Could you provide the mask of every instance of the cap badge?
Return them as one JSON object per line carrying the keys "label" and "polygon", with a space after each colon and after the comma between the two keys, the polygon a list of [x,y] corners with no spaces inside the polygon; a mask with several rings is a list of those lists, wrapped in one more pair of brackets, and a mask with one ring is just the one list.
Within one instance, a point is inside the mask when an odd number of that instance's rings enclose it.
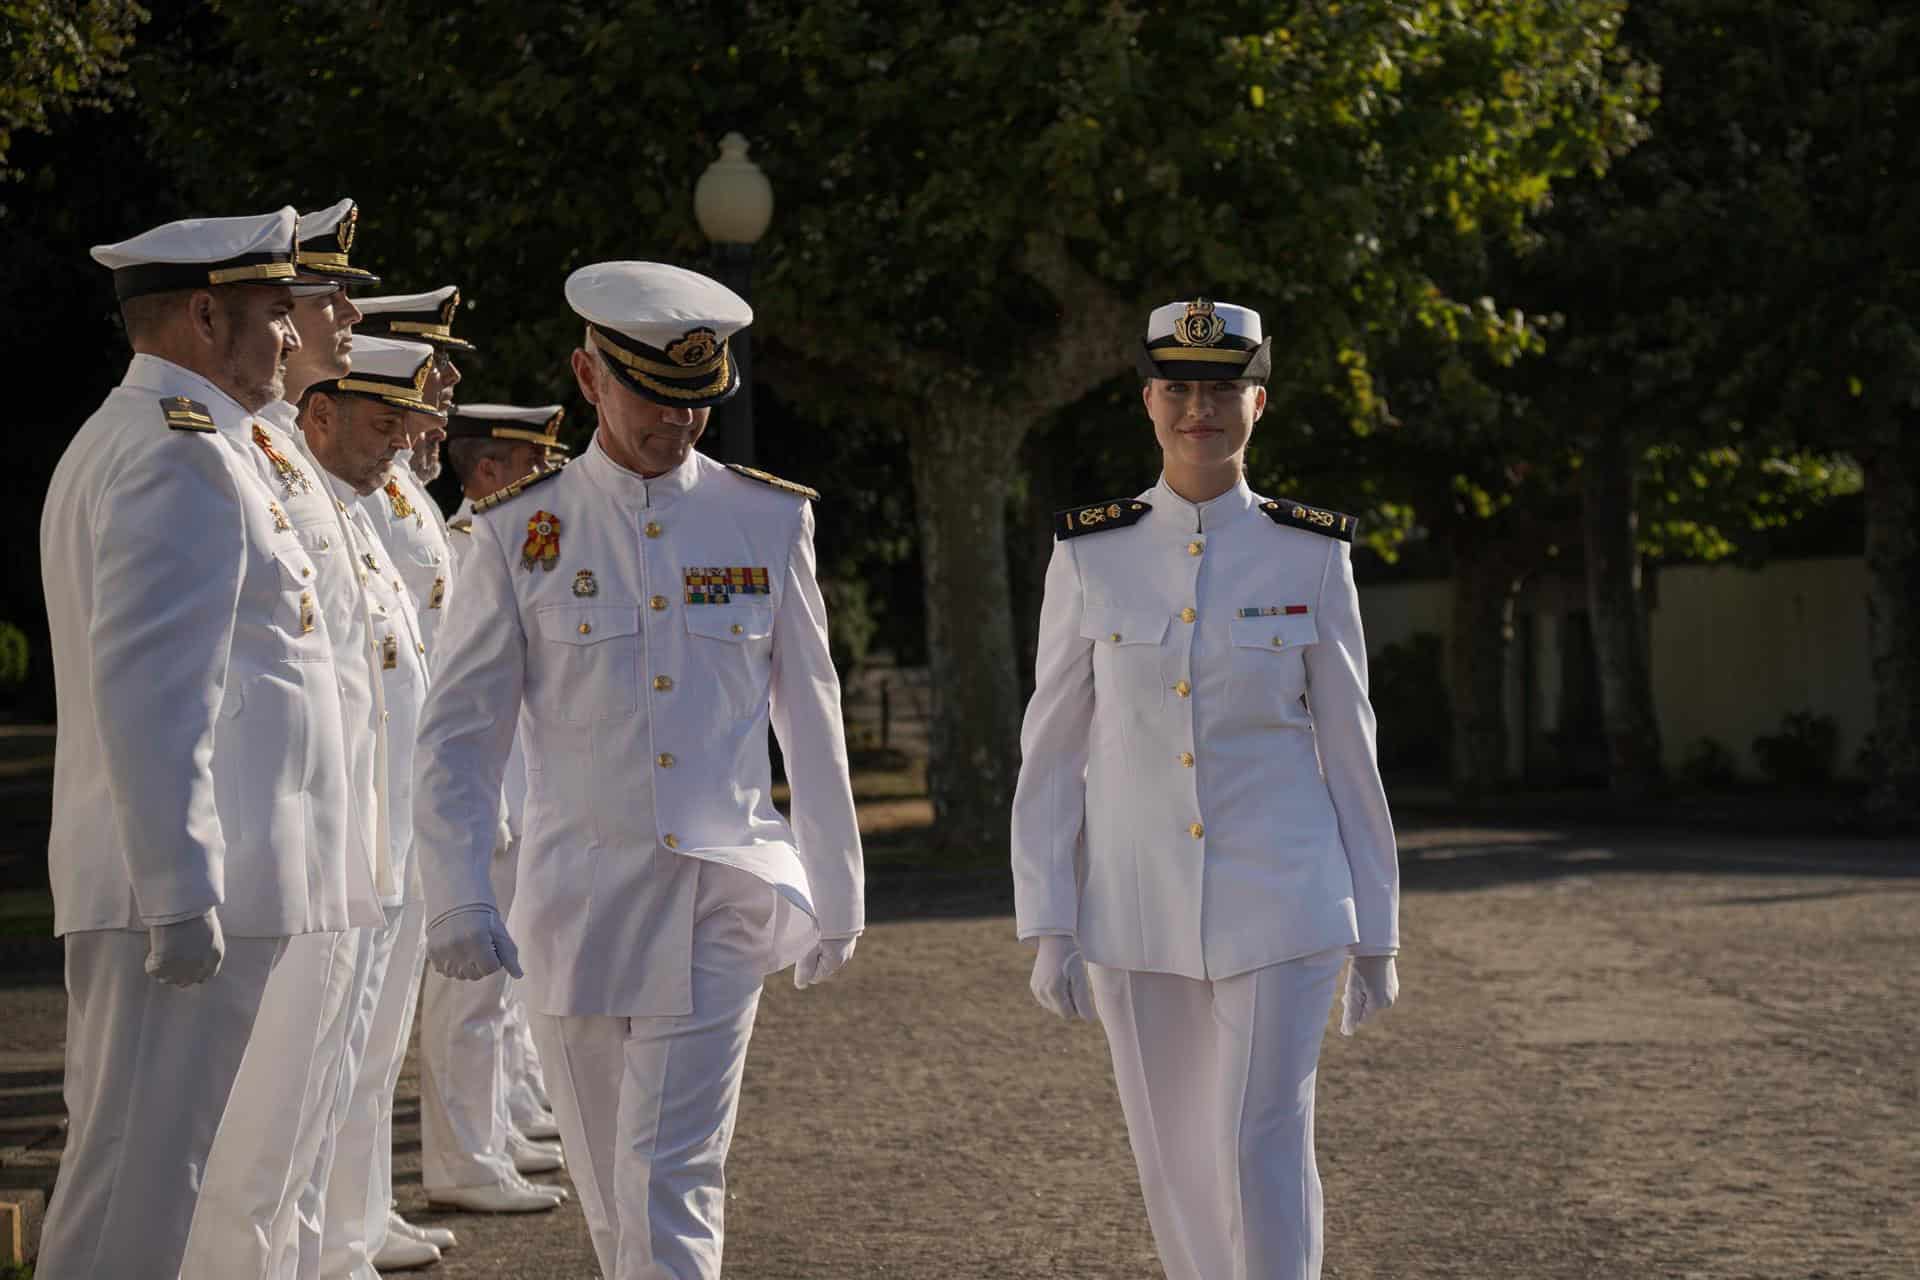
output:
{"label": "cap badge", "polygon": [[1200,298],[1188,304],[1186,312],[1173,326],[1174,336],[1182,345],[1203,347],[1214,345],[1225,333],[1226,321],[1215,313],[1215,305],[1211,300]]}
{"label": "cap badge", "polygon": [[285,489],[285,496],[289,499],[298,494],[309,492],[313,484],[304,471],[277,450],[263,427],[256,423],[252,429],[251,438],[268,459]]}
{"label": "cap badge", "polygon": [[593,571],[589,569],[584,569],[577,572],[572,583],[572,592],[576,597],[589,598],[597,596],[598,586]]}
{"label": "cap badge", "polygon": [[683,367],[700,365],[712,359],[718,349],[718,337],[712,329],[701,328],[691,331],[665,348],[665,353],[670,360]]}
{"label": "cap badge", "polygon": [[454,288],[446,299],[441,305],[441,324],[450,326],[457,312],[460,300],[459,288]]}
{"label": "cap badge", "polygon": [[336,232],[339,250],[343,254],[348,253],[356,236],[358,213],[357,206],[351,206],[338,225]]}
{"label": "cap badge", "polygon": [[562,526],[558,516],[541,509],[527,523],[527,537],[522,549],[521,563],[523,570],[530,571],[538,562],[544,571],[551,571],[559,554],[559,539]]}

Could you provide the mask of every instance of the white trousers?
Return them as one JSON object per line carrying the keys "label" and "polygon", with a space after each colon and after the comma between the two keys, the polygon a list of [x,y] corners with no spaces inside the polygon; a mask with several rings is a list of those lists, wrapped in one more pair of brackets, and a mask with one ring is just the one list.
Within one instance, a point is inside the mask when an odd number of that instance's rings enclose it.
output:
{"label": "white trousers", "polygon": [[411,1032],[419,972],[425,957],[425,904],[387,908],[388,925],[364,932],[369,953],[349,1041],[350,1088],[330,1157],[316,1168],[316,1184],[324,1187],[324,1210],[319,1226],[319,1274],[326,1280],[375,1276],[370,1260],[386,1241],[392,1182],[392,1101]]}
{"label": "white trousers", "polygon": [[341,1087],[354,994],[365,955],[357,930],[292,937],[268,981],[257,1018],[210,1152],[181,1267],[181,1275],[196,1280],[276,1280],[290,1274],[317,1275],[317,1256],[300,1255],[300,1218],[317,1216],[320,1207],[311,1176],[344,1100]]}
{"label": "white trousers", "polygon": [[143,931],[103,930],[68,934],[64,940],[68,1005],[64,1097],[70,1123],[56,1186],[43,1226],[36,1274],[43,1280],[176,1280],[208,1157],[284,940],[229,938],[222,967],[210,981],[185,989],[162,985],[144,972],[149,936]]}
{"label": "white trousers", "polygon": [[1318,1055],[1344,954],[1328,952],[1215,981],[1089,966],[1091,985],[1111,1049],[1114,1071],[1156,1247],[1168,1280],[1318,1280],[1323,1262],[1322,1194],[1313,1144],[1314,1098]]}
{"label": "white trousers", "polygon": [[692,1013],[681,1016],[644,1018],[529,1015],[568,1159],[605,1280],[715,1280],[720,1276],[724,1234],[725,1160],[732,1137],[747,1050],[770,954],[775,901],[771,888],[745,872],[703,863],[696,895],[692,964]]}

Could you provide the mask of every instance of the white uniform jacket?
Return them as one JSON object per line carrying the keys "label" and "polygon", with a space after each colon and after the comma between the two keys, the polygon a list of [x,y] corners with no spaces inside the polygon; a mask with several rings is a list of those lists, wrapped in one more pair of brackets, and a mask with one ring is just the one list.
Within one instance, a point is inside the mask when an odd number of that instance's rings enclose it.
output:
{"label": "white uniform jacket", "polygon": [[414,755],[420,717],[428,689],[427,651],[418,623],[418,608],[370,514],[344,482],[328,476],[333,493],[343,500],[353,556],[363,573],[371,611],[371,650],[382,688],[383,724],[389,746],[383,760],[389,815],[392,882],[383,894],[382,904],[391,908],[420,901],[419,877],[413,851],[412,800]]}
{"label": "white uniform jacket", "polygon": [[373,518],[373,524],[396,563],[406,587],[417,603],[421,635],[431,654],[439,623],[444,616],[452,584],[453,568],[448,531],[438,505],[414,477],[404,452],[396,459],[385,486],[359,500]]}
{"label": "white uniform jacket", "polygon": [[205,380],[169,362],[137,354],[121,384],[80,430],[55,470],[41,521],[41,550],[55,663],[59,724],[49,867],[56,905],[55,932],[138,928],[185,919],[216,905],[230,937],[275,937],[381,923],[368,852],[358,836],[331,640],[315,592],[316,562],[300,540],[281,488],[270,488],[250,458],[252,428],[260,424],[279,455],[299,467],[296,447]]}
{"label": "white uniform jacket", "polygon": [[[1089,962],[1115,968],[1218,979],[1335,947],[1388,955],[1398,947],[1398,873],[1393,831],[1376,760],[1363,637],[1347,542],[1271,520],[1244,481],[1220,498],[1196,506],[1161,484],[1138,498],[1152,509],[1130,526],[1117,523],[1056,543],[1045,583],[1033,696],[1022,729],[1023,762],[1013,809],[1012,844],[1018,934],[1073,933]],[[1120,518],[1124,503],[1098,508]]]}
{"label": "white uniform jacket", "polygon": [[[521,948],[530,1010],[551,1015],[649,1016],[688,1013],[694,888],[684,855],[746,870],[777,889],[781,902],[769,972],[792,963],[821,935],[850,935],[864,928],[862,862],[824,607],[815,577],[811,507],[799,496],[738,475],[697,452],[673,472],[648,480],[613,463],[596,441],[577,461],[478,517],[443,634],[417,755],[416,826],[430,920],[457,905],[494,902],[489,879],[503,768],[518,719],[528,767],[528,796],[510,927]],[[772,805],[767,742],[769,720],[782,745],[794,802],[791,826]]]}

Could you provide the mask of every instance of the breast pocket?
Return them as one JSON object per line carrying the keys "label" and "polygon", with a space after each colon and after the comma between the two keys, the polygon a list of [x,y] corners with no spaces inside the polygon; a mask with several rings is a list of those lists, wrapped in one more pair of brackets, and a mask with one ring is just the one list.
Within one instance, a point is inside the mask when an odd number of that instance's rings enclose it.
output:
{"label": "breast pocket", "polygon": [[287,657],[294,660],[309,657],[326,657],[326,643],[321,636],[319,597],[314,563],[304,550],[296,546],[281,546],[272,555],[277,568],[277,595],[272,610],[271,624],[291,640]]}
{"label": "breast pocket", "polygon": [[1232,648],[1232,688],[1236,703],[1244,708],[1273,712],[1295,720],[1301,717],[1300,699],[1305,689],[1305,659],[1308,649],[1318,642],[1316,623],[1311,616],[1266,616],[1229,619]]}
{"label": "breast pocket", "polygon": [[689,657],[693,665],[688,674],[712,679],[730,713],[735,719],[757,716],[768,697],[774,612],[770,605],[728,604],[724,605],[687,605],[684,611],[689,639]]}
{"label": "breast pocket", "polygon": [[1088,605],[1082,611],[1081,636],[1093,643],[1096,696],[1117,694],[1133,705],[1156,706],[1164,701],[1171,680],[1164,643],[1171,619],[1166,612]]}
{"label": "breast pocket", "polygon": [[575,724],[631,716],[638,710],[639,638],[638,603],[607,603],[550,605],[537,612],[538,651],[528,654],[526,700],[538,715]]}

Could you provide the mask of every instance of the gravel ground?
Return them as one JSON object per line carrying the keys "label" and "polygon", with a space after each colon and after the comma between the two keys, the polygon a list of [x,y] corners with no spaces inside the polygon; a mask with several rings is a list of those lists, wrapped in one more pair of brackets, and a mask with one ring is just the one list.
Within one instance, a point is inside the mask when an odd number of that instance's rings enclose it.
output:
{"label": "gravel ground", "polygon": [[[1319,1151],[1328,1204],[1327,1277],[1690,1280],[1899,1280],[1920,1275],[1920,1034],[1913,998],[1920,957],[1920,851],[1887,843],[1732,840],[1625,832],[1427,828],[1406,833],[1402,1005],[1350,1041],[1328,1032],[1319,1089]],[[798,994],[784,976],[768,983],[730,1168],[728,1274],[736,1280],[970,1280],[977,1277],[1141,1278],[1158,1276],[1100,1032],[1051,1020],[1026,997],[1027,950],[1013,941],[998,883],[877,873],[875,923],[849,969],[827,986]],[[456,1227],[463,1241],[432,1276],[586,1280],[597,1275],[578,1205],[530,1219],[425,1214],[420,1190],[413,1078],[402,1082],[399,1196],[411,1216]],[[0,990],[5,1057],[16,1065],[59,1047],[59,990],[27,985]]]}

